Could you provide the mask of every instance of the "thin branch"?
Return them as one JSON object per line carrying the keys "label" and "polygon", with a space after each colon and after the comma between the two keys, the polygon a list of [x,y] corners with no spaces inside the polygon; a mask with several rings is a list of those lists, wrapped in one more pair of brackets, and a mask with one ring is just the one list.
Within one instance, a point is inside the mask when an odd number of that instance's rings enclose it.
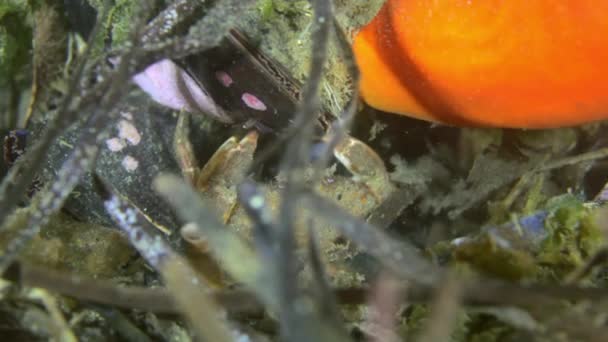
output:
{"label": "thin branch", "polygon": [[422,257],[419,251],[413,246],[396,238],[391,237],[377,228],[363,221],[353,217],[337,205],[313,193],[301,193],[299,200],[307,208],[332,224],[362,249],[376,258],[388,268],[393,274],[401,279],[427,285],[432,285],[437,283],[440,270]]}
{"label": "thin branch", "polygon": [[444,280],[432,304],[431,315],[427,321],[426,328],[417,340],[425,342],[440,342],[449,340],[455,324],[461,304],[461,300],[463,285],[462,280],[458,278],[456,274],[450,273]]}
{"label": "thin branch", "polygon": [[21,194],[25,193],[43,162],[49,147],[54,140],[71,124],[75,121],[74,112],[68,110],[70,106],[84,75],[85,66],[92,52],[95,37],[101,28],[101,22],[104,22],[109,12],[109,1],[105,1],[103,13],[97,20],[92,33],[85,50],[79,61],[74,74],[69,83],[68,90],[54,118],[48,123],[44,132],[35,145],[21,158],[12,166],[0,185],[0,225],[3,224],[9,213],[13,211],[21,197]]}
{"label": "thin branch", "polygon": [[[27,264],[20,264],[10,268],[2,277],[17,282],[23,286],[44,288],[56,293],[76,298],[83,301],[129,309],[138,309],[157,313],[176,314],[180,312],[173,297],[167,289],[117,285],[114,281],[79,276]],[[462,301],[465,306],[486,306],[491,305],[529,307],[537,307],[565,300],[572,301],[588,300],[593,301],[605,300],[608,296],[608,289],[575,286],[571,285],[531,285],[511,284],[483,279],[468,283],[462,288]],[[261,312],[263,308],[255,295],[248,291],[230,290],[210,291],[212,298],[230,312],[248,314],[255,314]],[[369,298],[369,289],[365,287],[332,288],[337,303],[344,305],[362,305],[367,303]],[[407,287],[407,302],[426,303],[433,299],[435,293],[433,289],[423,286],[412,285]]]}
{"label": "thin branch", "polygon": [[47,224],[53,214],[59,210],[74,188],[79,182],[81,178],[91,167],[96,159],[99,149],[99,135],[98,131],[103,131],[103,127],[107,124],[106,118],[104,114],[98,113],[91,117],[85,127],[92,129],[92,133],[87,130],[82,134],[76,147],[58,171],[56,177],[47,189],[38,193],[34,201],[35,208],[27,223],[8,244],[3,254],[0,258],[0,273],[2,273],[15,259],[31,239],[37,235],[41,228]]}
{"label": "thin branch", "polygon": [[303,297],[298,288],[297,279],[297,270],[294,252],[296,248],[294,233],[294,224],[297,214],[295,196],[303,185],[304,179],[303,170],[308,161],[308,155],[311,144],[311,139],[319,105],[318,93],[325,63],[327,58],[327,49],[333,16],[331,3],[327,0],[312,1],[314,11],[312,43],[311,67],[307,82],[304,88],[293,126],[299,129],[288,144],[281,166],[281,170],[286,173],[287,181],[281,192],[281,202],[278,221],[279,243],[279,249],[277,267],[280,307],[281,335],[285,340],[294,341],[304,341],[313,339],[319,336],[320,331],[315,331],[317,323],[313,312],[305,311],[297,308],[299,304],[307,300]]}
{"label": "thin branch", "polygon": [[228,325],[218,317],[219,308],[210,296],[205,292],[208,288],[203,280],[198,277],[196,272],[190,267],[188,263],[172,250],[160,234],[153,234],[154,228],[139,211],[117,196],[107,184],[96,178],[98,189],[104,200],[104,205],[107,211],[117,224],[127,235],[132,245],[148,263],[160,273],[165,281],[167,287],[182,311],[191,323],[192,328],[196,331],[198,336],[206,341],[231,341]]}
{"label": "thin branch", "polygon": [[154,188],[176,211],[179,217],[185,222],[195,223],[200,232],[208,241],[208,245],[211,253],[226,269],[229,275],[237,281],[245,285],[258,295],[265,304],[272,310],[278,309],[275,287],[267,281],[269,278],[262,261],[238,235],[224,227],[198,193],[193,188],[177,177],[168,175],[160,175],[154,182]]}

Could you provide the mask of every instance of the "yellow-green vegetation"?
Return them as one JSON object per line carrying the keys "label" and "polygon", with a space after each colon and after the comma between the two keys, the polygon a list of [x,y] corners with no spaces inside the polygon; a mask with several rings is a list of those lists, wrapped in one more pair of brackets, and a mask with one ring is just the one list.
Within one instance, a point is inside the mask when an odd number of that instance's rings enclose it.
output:
{"label": "yellow-green vegetation", "polygon": [[605,238],[597,224],[597,209],[588,207],[578,199],[570,195],[565,195],[550,200],[547,205],[547,209],[550,213],[545,222],[545,228],[549,235],[541,242],[537,258],[539,264],[550,269],[559,280],[577,268],[582,266],[585,260],[591,256],[601,246],[605,243]]}
{"label": "yellow-green vegetation", "polygon": [[9,83],[18,80],[25,80],[25,75],[19,74],[29,72],[24,68],[28,63],[32,39],[32,19],[29,8],[24,1],[15,1],[11,0],[0,3],[0,87],[6,87]]}
{"label": "yellow-green vegetation", "polygon": [[[560,281],[567,275],[583,265],[585,260],[595,253],[606,241],[597,222],[596,216],[599,208],[586,204],[574,195],[567,194],[550,199],[543,210],[536,213],[543,218],[540,227],[522,226],[517,219],[502,226],[489,227],[475,236],[455,243],[453,247],[453,255],[456,260],[465,261],[485,273],[511,280],[525,279],[546,282]],[[536,243],[530,241],[530,234],[522,230],[539,230],[543,232],[533,233],[542,238]],[[446,245],[443,243],[438,246],[439,250],[445,252]]]}
{"label": "yellow-green vegetation", "polygon": [[[102,23],[98,34],[94,41],[95,47],[95,52],[98,54],[102,52],[105,45],[109,43],[114,47],[119,47],[128,40],[132,27],[133,21],[141,15],[137,10],[142,10],[140,2],[128,0],[117,0],[107,12],[106,20]],[[89,2],[99,13],[103,13],[106,5],[109,1],[101,0],[90,0]]]}
{"label": "yellow-green vegetation", "polygon": [[[133,254],[133,250],[124,236],[115,230],[90,223],[83,223],[75,221],[65,214],[58,214],[51,221],[41,234],[34,239],[22,255],[22,260],[28,264],[46,267],[56,270],[66,271],[84,276],[96,278],[118,278],[128,273],[131,277],[137,270],[142,271],[143,263],[138,263],[128,265]],[[7,230],[0,232],[0,248],[5,249],[15,235],[15,231],[26,224],[31,214],[29,209],[21,209],[8,219],[9,224]]]}
{"label": "yellow-green vegetation", "polygon": [[535,259],[529,252],[503,246],[488,234],[483,233],[473,240],[455,248],[453,255],[456,260],[465,261],[479,270],[505,279],[514,280],[518,280],[535,275],[537,269]]}
{"label": "yellow-green vegetation", "polygon": [[[258,0],[258,17],[251,18],[240,25],[254,40],[258,41],[262,51],[285,66],[298,81],[305,82],[310,67],[309,62],[312,9],[308,0]],[[342,53],[336,43],[332,43],[329,48],[328,61],[322,85],[322,99],[324,107],[334,114],[338,114],[348,101],[352,88],[352,83],[348,75],[348,71],[343,62]],[[349,38],[359,28],[370,20],[379,9],[384,1],[380,0],[364,1],[354,1],[343,0],[334,2],[336,18]]]}
{"label": "yellow-green vegetation", "polygon": [[27,89],[32,78],[31,70],[27,67],[31,64],[32,34],[32,17],[30,8],[25,1],[14,0],[0,1],[0,108],[6,108],[6,112],[0,112],[0,127],[10,127],[16,124],[19,108],[22,103],[22,92]]}

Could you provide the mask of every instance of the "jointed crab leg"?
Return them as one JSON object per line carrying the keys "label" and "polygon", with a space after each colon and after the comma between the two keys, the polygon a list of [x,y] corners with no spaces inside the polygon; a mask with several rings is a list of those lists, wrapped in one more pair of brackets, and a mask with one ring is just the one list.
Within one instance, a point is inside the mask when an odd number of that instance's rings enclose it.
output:
{"label": "jointed crab leg", "polygon": [[177,161],[184,177],[186,179],[194,186],[199,170],[199,164],[194,153],[192,145],[189,138],[189,114],[182,112],[179,115],[177,124],[175,130],[173,141],[173,147]]}

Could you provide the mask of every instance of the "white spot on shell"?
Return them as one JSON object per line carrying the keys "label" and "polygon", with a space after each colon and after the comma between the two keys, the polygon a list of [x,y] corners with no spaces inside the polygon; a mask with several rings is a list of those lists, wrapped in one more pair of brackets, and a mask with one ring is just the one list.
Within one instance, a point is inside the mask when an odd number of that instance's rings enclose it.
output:
{"label": "white spot on shell", "polygon": [[266,106],[259,98],[252,94],[245,92],[243,94],[241,98],[242,100],[249,108],[260,111],[264,111],[268,108]]}
{"label": "white spot on shell", "polygon": [[123,159],[121,163],[123,167],[126,171],[131,172],[135,171],[138,167],[139,165],[139,161],[133,157],[129,155],[128,155],[123,158]]}
{"label": "white spot on shell", "polygon": [[107,139],[106,141],[106,145],[109,150],[113,152],[117,152],[122,150],[126,145],[124,140],[114,137],[116,138]]}
{"label": "white spot on shell", "polygon": [[234,83],[234,82],[230,75],[227,73],[223,71],[216,71],[215,75],[217,79],[224,87],[228,87],[232,84]]}
{"label": "white spot on shell", "polygon": [[125,120],[121,120],[118,125],[119,133],[119,137],[126,140],[133,145],[137,145],[141,142],[141,137],[136,127],[130,122]]}

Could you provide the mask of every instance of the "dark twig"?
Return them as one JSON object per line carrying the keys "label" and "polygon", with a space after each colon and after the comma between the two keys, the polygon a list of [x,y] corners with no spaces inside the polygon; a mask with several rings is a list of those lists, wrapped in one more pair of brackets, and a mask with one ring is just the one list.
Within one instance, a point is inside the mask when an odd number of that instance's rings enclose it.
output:
{"label": "dark twig", "polygon": [[[171,294],[164,288],[125,287],[108,280],[97,279],[74,275],[26,264],[20,264],[15,268],[11,267],[2,277],[17,282],[24,286],[45,288],[50,291],[79,299],[79,300],[128,309],[138,309],[157,313],[174,314],[180,313]],[[528,286],[490,281],[483,279],[467,283],[462,290],[463,305],[474,306],[502,305],[509,306],[533,307],[546,306],[563,300],[576,301],[584,300],[595,301],[605,300],[608,295],[608,289],[584,287],[568,285],[534,285]],[[214,299],[229,311],[241,313],[259,313],[263,308],[251,292],[230,290],[210,292]],[[361,287],[331,289],[339,304],[358,305],[367,303],[369,296],[369,289]],[[411,285],[407,287],[407,302],[424,303],[431,301],[436,291],[424,286]]]}
{"label": "dark twig", "polygon": [[[83,301],[127,309],[136,309],[165,314],[177,314],[181,312],[176,304],[172,294],[165,288],[149,288],[130,286],[131,287],[121,286],[109,280],[97,279],[74,275],[26,264],[20,264],[15,268],[11,267],[4,278],[18,282],[23,286],[44,288],[50,291],[79,299]],[[243,314],[258,314],[262,309],[260,304],[251,293],[237,290],[231,291],[220,291],[212,293],[214,300],[231,312],[237,312]]]}
{"label": "dark twig", "polygon": [[103,317],[116,332],[127,341],[144,342],[150,342],[153,340],[149,337],[133,323],[129,319],[125,314],[114,308],[96,306],[94,310]]}
{"label": "dark twig", "polygon": [[84,75],[85,66],[92,52],[92,48],[94,39],[101,27],[100,23],[104,22],[109,10],[109,1],[105,1],[103,14],[98,18],[88,43],[87,47],[79,61],[74,74],[69,83],[68,90],[54,118],[48,123],[45,131],[36,144],[32,146],[26,154],[16,162],[2,181],[0,185],[0,223],[4,221],[8,214],[13,211],[21,197],[20,196],[25,193],[43,162],[47,151],[53,140],[74,121],[73,112],[68,110],[70,106]]}
{"label": "dark twig", "polygon": [[345,63],[352,83],[351,96],[346,106],[340,114],[335,122],[333,122],[326,138],[326,148],[322,157],[316,162],[315,169],[318,171],[325,167],[330,159],[335,146],[344,138],[354,118],[359,100],[359,85],[360,74],[354,58],[352,49],[346,35],[335,18],[333,20],[333,26],[339,50],[343,56],[344,63]]}
{"label": "dark twig", "polygon": [[307,82],[303,89],[302,96],[293,125],[298,128],[288,145],[280,169],[286,174],[287,180],[281,192],[281,202],[278,221],[279,247],[277,270],[279,286],[281,335],[284,340],[295,341],[326,340],[340,341],[347,339],[340,324],[336,325],[319,315],[319,303],[307,296],[299,289],[297,281],[297,271],[295,253],[296,245],[294,232],[297,215],[297,194],[304,186],[305,180],[304,171],[309,161],[310,148],[319,107],[319,97],[318,92],[327,55],[327,50],[333,19],[331,2],[326,0],[312,1],[314,12],[314,30],[312,36],[312,46],[311,67]]}
{"label": "dark twig", "polygon": [[418,339],[418,341],[441,342],[449,339],[454,327],[454,324],[457,318],[458,312],[461,306],[461,300],[463,284],[461,280],[454,274],[449,273],[440,286],[431,307],[431,317],[428,319],[426,328]]}
{"label": "dark twig", "polygon": [[245,180],[238,188],[238,196],[239,202],[243,207],[253,222],[253,236],[257,252],[262,255],[266,264],[270,266],[276,263],[276,247],[277,235],[273,226],[273,218],[270,212],[268,205],[264,196],[258,185],[254,182],[250,180]]}
{"label": "dark twig", "polygon": [[[125,71],[129,61],[133,55],[133,50],[125,54],[124,63],[119,64],[112,85],[102,97],[98,108],[92,112],[84,126],[85,128],[80,135],[75,149],[59,170],[55,181],[50,184],[47,191],[40,192],[34,202],[37,206],[28,223],[8,245],[6,251],[0,261],[0,271],[4,271],[14,260],[23,248],[39,231],[49,220],[52,214],[59,210],[73,189],[77,185],[81,178],[92,166],[95,160],[104,136],[106,127],[118,114],[117,106],[124,93],[124,89],[128,76]],[[65,108],[69,107],[69,101],[65,100]],[[78,84],[73,84],[73,91],[77,88]],[[61,125],[59,121],[57,128],[61,130]],[[44,145],[41,149],[46,149],[49,147]],[[24,158],[19,158],[18,163]]]}
{"label": "dark twig", "polygon": [[39,232],[42,227],[48,223],[52,214],[59,210],[73,189],[78,183],[83,175],[90,169],[96,158],[99,148],[99,141],[102,137],[101,133],[107,123],[105,114],[98,113],[91,117],[89,121],[85,126],[87,129],[91,129],[93,133],[87,132],[83,133],[76,148],[70,155],[59,170],[55,180],[49,185],[47,190],[38,193],[34,201],[35,209],[27,222],[27,226],[20,230],[17,236],[10,241],[0,259],[0,273],[4,271],[14,260],[31,239]]}
{"label": "dark twig", "polygon": [[321,257],[316,236],[312,221],[309,225],[309,241],[308,245],[309,249],[309,257],[312,271],[314,278],[314,284],[317,290],[315,292],[317,301],[320,307],[319,310],[322,317],[325,320],[342,331],[342,338],[346,340],[347,332],[343,329],[339,329],[342,327],[342,323],[339,318],[340,316],[339,309],[334,295],[328,280],[327,279],[325,269]]}
{"label": "dark twig", "polygon": [[290,341],[311,340],[320,333],[313,328],[314,320],[310,320],[311,312],[303,312],[297,309],[297,305],[305,300],[298,290],[297,279],[297,270],[294,252],[296,247],[294,233],[294,224],[297,215],[295,195],[299,192],[304,182],[303,167],[307,164],[311,143],[311,139],[319,105],[318,92],[327,55],[327,49],[331,25],[333,16],[330,2],[326,0],[317,0],[312,2],[314,10],[314,29],[312,37],[312,46],[311,67],[307,82],[303,89],[302,98],[295,117],[293,126],[299,129],[288,144],[281,167],[282,171],[286,173],[287,181],[281,192],[281,203],[278,222],[279,242],[278,273],[280,306],[281,333],[284,339]]}
{"label": "dark twig", "polygon": [[157,177],[154,183],[154,189],[169,202],[183,221],[195,223],[200,232],[208,241],[208,245],[211,253],[225,268],[232,278],[248,287],[272,310],[276,310],[278,306],[275,289],[272,284],[267,282],[269,278],[262,261],[239,236],[224,227],[197,192],[182,180],[174,176],[165,175]]}
{"label": "dark twig", "polygon": [[107,184],[102,182],[99,178],[96,178],[98,190],[103,197],[106,210],[119,226],[127,235],[132,245],[148,263],[160,273],[165,281],[166,285],[176,302],[189,320],[192,326],[200,337],[207,341],[231,341],[230,334],[228,327],[217,315],[218,309],[212,298],[209,297],[205,291],[208,287],[204,285],[203,280],[198,278],[197,273],[191,268],[187,262],[174,252],[158,233],[154,234],[154,228],[137,209],[131,206],[115,194]]}

